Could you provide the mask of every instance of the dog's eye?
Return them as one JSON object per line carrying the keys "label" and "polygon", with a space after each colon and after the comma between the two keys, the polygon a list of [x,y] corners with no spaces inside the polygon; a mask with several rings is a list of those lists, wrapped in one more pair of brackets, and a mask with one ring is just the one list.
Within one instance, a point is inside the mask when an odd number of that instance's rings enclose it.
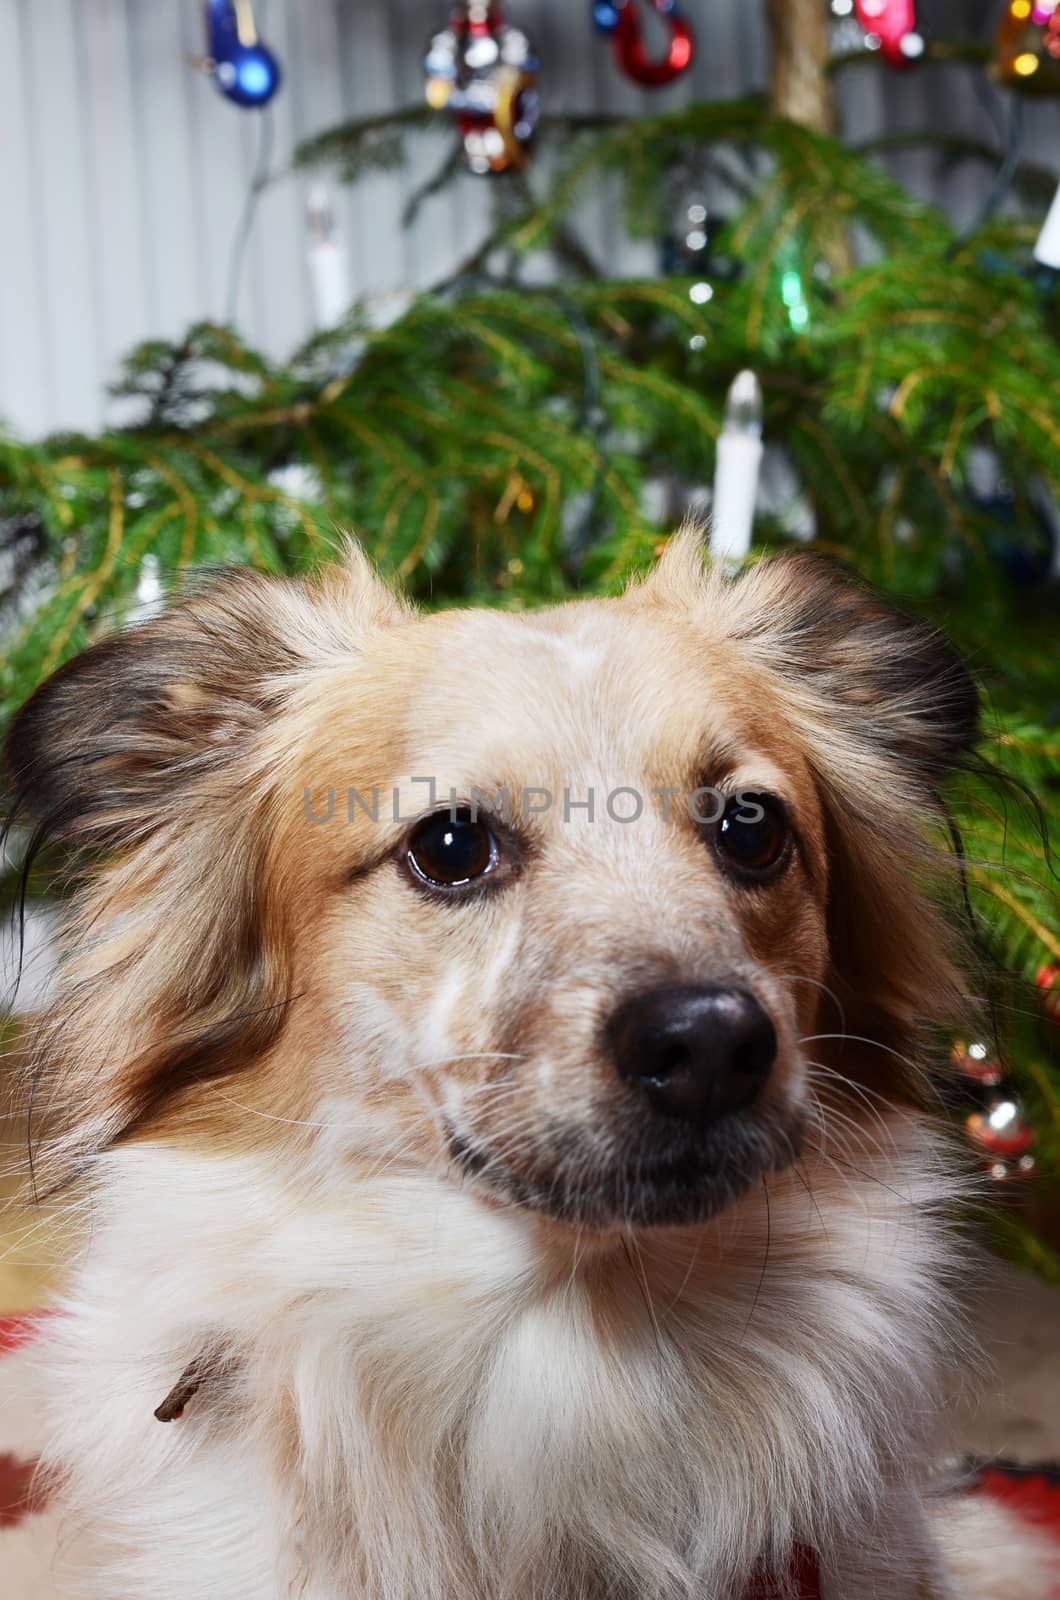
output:
{"label": "dog's eye", "polygon": [[777,797],[762,792],[746,791],[729,801],[717,825],[715,836],[716,849],[724,864],[738,876],[760,880],[773,874],[787,859],[793,838],[785,806]]}
{"label": "dog's eye", "polygon": [[414,876],[429,886],[450,889],[469,885],[482,878],[494,868],[499,857],[495,838],[486,824],[474,818],[469,810],[451,811],[447,809],[425,819],[412,832],[405,851],[405,860]]}

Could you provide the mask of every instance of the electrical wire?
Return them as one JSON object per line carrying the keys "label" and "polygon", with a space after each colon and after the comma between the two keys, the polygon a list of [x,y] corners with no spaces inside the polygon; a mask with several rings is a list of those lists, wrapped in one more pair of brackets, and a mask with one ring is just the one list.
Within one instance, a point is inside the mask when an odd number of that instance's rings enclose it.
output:
{"label": "electrical wire", "polygon": [[946,252],[950,259],[983,227],[994,217],[1009,194],[1023,153],[1025,122],[1023,98],[1017,94],[1011,94],[1001,159],[989,192],[972,222],[955,237]]}
{"label": "electrical wire", "polygon": [[598,516],[609,467],[605,438],[608,422],[603,407],[603,386],[597,344],[592,330],[579,305],[560,289],[554,289],[551,294],[557,306],[567,319],[578,344],[583,373],[583,390],[579,413],[575,421],[575,431],[590,439],[596,458],[593,479],[576,527],[570,532],[569,541],[571,552],[576,560],[583,556],[592,536]]}
{"label": "electrical wire", "polygon": [[226,290],[224,320],[230,325],[235,323],[248,244],[251,236],[261,194],[269,182],[274,132],[271,105],[259,111],[258,148],[254,168],[230,249]]}

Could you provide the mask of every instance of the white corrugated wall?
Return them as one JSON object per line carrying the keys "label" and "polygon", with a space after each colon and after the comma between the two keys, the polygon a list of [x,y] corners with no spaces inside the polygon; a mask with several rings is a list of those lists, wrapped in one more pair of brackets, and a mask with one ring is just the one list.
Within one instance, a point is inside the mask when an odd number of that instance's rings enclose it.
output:
{"label": "white corrugated wall", "polygon": [[[199,0],[0,0],[0,418],[26,437],[62,427],[96,428],[105,414],[104,388],[123,352],[140,339],[177,335],[192,319],[222,316],[231,242],[255,160],[257,119],[223,101],[186,60],[203,49]],[[258,0],[259,23],[285,66],[286,85],[275,103],[275,164],[282,166],[295,143],[343,118],[413,102],[420,97],[423,42],[447,12],[449,0]],[[685,0],[698,26],[700,47],[694,71],[673,89],[649,97],[621,79],[591,26],[589,0],[509,0],[510,14],[530,31],[543,58],[546,107],[634,109],[697,97],[725,97],[765,85],[767,62],[760,0]],[[339,218],[351,260],[354,292],[374,294],[432,281],[473,248],[488,212],[488,184],[469,177],[426,205],[414,229],[401,231],[404,198],[443,153],[419,144],[411,171],[374,177],[339,198]],[[305,260],[305,179],[274,183],[263,196],[246,266],[239,321],[250,341],[280,357],[311,330],[312,304]],[[898,79],[873,67],[850,74],[844,87],[845,131],[852,137],[940,122],[990,135],[968,72],[933,66]],[[1048,163],[1060,142],[1060,111],[1052,101],[1029,112],[1029,147]],[[619,225],[601,198],[580,219],[610,261]],[[981,180],[964,170],[944,197],[960,214],[972,206]],[[903,174],[923,190],[933,170],[927,156],[903,157]],[[650,263],[653,253],[642,245],[624,256],[628,270]],[[994,0],[959,0],[966,10],[990,16]],[[953,15],[954,0],[922,6]]]}

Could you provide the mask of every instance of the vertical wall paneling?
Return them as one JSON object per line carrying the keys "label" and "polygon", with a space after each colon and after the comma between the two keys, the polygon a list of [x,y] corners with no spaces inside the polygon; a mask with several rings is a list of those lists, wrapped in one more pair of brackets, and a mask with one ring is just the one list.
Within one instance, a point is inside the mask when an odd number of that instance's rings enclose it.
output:
{"label": "vertical wall paneling", "polygon": [[32,125],[26,77],[21,9],[10,3],[0,5],[0,188],[0,216],[4,219],[5,239],[0,268],[0,423],[18,425],[31,435],[44,431],[55,417],[57,405],[50,348],[46,336],[44,288],[40,263],[44,249],[37,196],[34,191],[35,167],[31,144]]}
{"label": "vertical wall paneling", "polygon": [[[78,47],[75,0],[16,0],[22,34],[25,107],[28,114],[29,156],[34,229],[40,242],[39,273],[43,342],[51,378],[55,411],[48,422],[87,429],[98,419],[105,360],[100,334],[99,245],[93,178],[86,135],[88,103],[85,62]],[[6,379],[0,411],[10,412],[19,423],[19,376],[13,373],[13,384]]]}
{"label": "vertical wall paneling", "polygon": [[[285,0],[287,16],[287,81],[284,91],[288,101],[295,144],[323,129],[337,125],[348,113],[344,89],[345,74],[341,56],[337,0],[316,0],[312,5],[299,5],[297,0]],[[316,173],[312,178],[292,177],[289,182],[296,195],[297,217],[294,227],[297,249],[301,257],[302,311],[307,330],[313,326],[311,295],[305,262],[307,245],[306,208],[310,183],[322,180]],[[322,179],[327,184],[339,233],[354,269],[356,265],[355,240],[355,193],[325,174]],[[277,150],[277,166],[282,163],[283,153]]]}
{"label": "vertical wall paneling", "polygon": [[[306,246],[304,184],[291,178],[273,183],[260,196],[247,263],[247,290],[253,293],[253,321],[246,324],[253,343],[279,353],[288,351],[303,341],[309,329],[305,258]],[[295,100],[288,83],[287,92],[277,95],[268,112],[272,119],[272,171],[285,170],[300,135],[295,120]],[[299,12],[314,9],[291,0],[269,0],[266,13],[269,40],[283,62],[293,62],[293,37],[300,29]],[[242,113],[222,102],[245,126],[245,138],[251,142],[250,168],[252,172],[257,149],[257,128],[245,125],[255,123],[260,113]]]}
{"label": "vertical wall paneling", "polygon": [[130,86],[134,111],[133,152],[140,171],[141,226],[145,242],[145,272],[151,336],[173,336],[206,310],[208,290],[201,245],[202,220],[191,159],[191,130],[202,85],[183,59],[193,40],[185,30],[182,6],[165,3],[127,5]]}
{"label": "vertical wall paneling", "polygon": [[[357,187],[355,198],[356,232],[353,255],[356,266],[359,293],[378,298],[408,282],[407,243],[401,224],[407,174],[399,171],[368,174]],[[388,0],[362,0],[354,7],[344,6],[341,13],[341,56],[347,93],[346,112],[351,115],[369,115],[395,105]]]}
{"label": "vertical wall paneling", "polygon": [[94,254],[97,288],[99,354],[105,372],[111,374],[122,356],[151,322],[148,273],[145,260],[140,188],[141,176],[132,97],[133,64],[129,52],[127,13],[123,0],[96,0],[90,9],[80,5],[77,12],[77,56],[84,66],[85,97],[81,133],[91,174],[88,223],[89,246]]}

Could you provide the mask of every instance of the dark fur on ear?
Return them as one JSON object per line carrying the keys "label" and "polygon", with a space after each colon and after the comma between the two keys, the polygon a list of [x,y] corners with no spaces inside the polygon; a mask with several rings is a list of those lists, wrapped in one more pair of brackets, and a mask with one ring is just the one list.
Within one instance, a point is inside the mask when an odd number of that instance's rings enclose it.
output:
{"label": "dark fur on ear", "polygon": [[12,720],[4,745],[5,773],[15,812],[29,817],[49,842],[118,846],[143,836],[197,781],[230,758],[242,735],[258,723],[276,697],[269,685],[299,664],[294,650],[275,629],[280,585],[250,572],[218,574],[163,616],[106,639],[75,657],[41,685]]}
{"label": "dark fur on ear", "polygon": [[813,689],[888,760],[929,789],[969,753],[979,737],[979,698],[977,688],[958,653],[940,631],[909,615],[836,562],[810,553],[795,553],[764,564],[745,580],[764,602],[744,636],[764,640],[777,667]]}
{"label": "dark fur on ear", "polygon": [[943,779],[970,756],[979,735],[979,692],[957,652],[938,630],[908,615],[834,562],[804,553],[764,564],[749,576],[757,610],[748,637],[761,640],[772,666],[787,679],[786,701],[799,721],[822,789],[830,855],[829,939],[834,965],[830,983],[843,997],[847,1030],[882,1043],[891,1084],[908,1062],[923,1025],[923,994],[929,993],[937,1022],[966,1015],[962,963],[951,925],[921,899],[916,919],[909,916],[909,884],[942,876],[947,880],[944,897],[949,900],[951,875],[961,864],[947,854],[949,817],[940,788]]}
{"label": "dark fur on ear", "polygon": [[813,552],[795,551],[767,558],[732,579],[706,564],[703,531],[692,525],[671,540],[643,586],[648,598],[702,614],[705,630],[738,643],[765,673],[783,685],[784,699],[800,722],[820,730],[819,753],[829,767],[829,741],[857,788],[859,777],[858,746],[866,750],[862,776],[878,780],[888,769],[895,779],[933,794],[939,780],[970,752],[979,735],[979,700],[976,686],[956,651],[940,631],[911,616],[836,561]]}
{"label": "dark fur on ear", "polygon": [[[833,561],[802,552],[760,565],[746,579],[754,605],[751,616],[741,607],[743,637],[762,644],[764,659],[787,680],[785,702],[801,725],[824,798],[831,864],[829,924],[837,987],[844,990],[855,1030],[884,1038],[899,1054],[911,1039],[927,974],[934,1005],[956,1017],[963,1009],[962,986],[949,926],[926,911],[913,928],[904,901],[908,880],[960,868],[943,850],[950,840],[932,833],[931,821],[950,822],[939,784],[970,755],[979,735],[978,689],[955,649],[937,629],[910,616]],[[868,995],[876,1009],[871,1024],[863,1012]]]}

